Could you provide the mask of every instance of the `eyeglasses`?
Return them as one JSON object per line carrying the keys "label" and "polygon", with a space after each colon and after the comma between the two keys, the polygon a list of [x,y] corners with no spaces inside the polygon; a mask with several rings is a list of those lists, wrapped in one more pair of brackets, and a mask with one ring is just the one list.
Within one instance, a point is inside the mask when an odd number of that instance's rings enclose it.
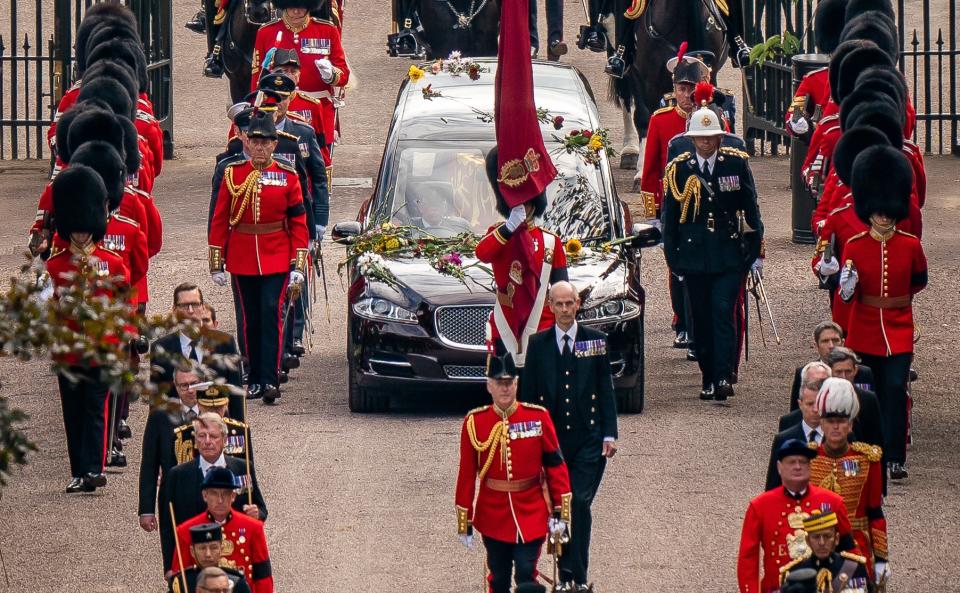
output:
{"label": "eyeglasses", "polygon": [[203,303],[191,302],[185,303],[178,303],[174,306],[179,309],[190,310],[199,310],[203,308]]}

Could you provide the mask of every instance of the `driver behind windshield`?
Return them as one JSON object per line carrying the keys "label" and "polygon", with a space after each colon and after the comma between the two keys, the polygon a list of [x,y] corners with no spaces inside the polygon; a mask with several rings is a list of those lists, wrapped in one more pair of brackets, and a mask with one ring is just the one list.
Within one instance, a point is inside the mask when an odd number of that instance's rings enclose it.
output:
{"label": "driver behind windshield", "polygon": [[472,232],[470,224],[464,219],[455,215],[452,204],[452,187],[444,182],[428,182],[419,184],[415,188],[416,196],[416,206],[421,216],[411,218],[412,224],[420,229],[423,235],[427,235],[439,238],[450,238],[465,232]]}

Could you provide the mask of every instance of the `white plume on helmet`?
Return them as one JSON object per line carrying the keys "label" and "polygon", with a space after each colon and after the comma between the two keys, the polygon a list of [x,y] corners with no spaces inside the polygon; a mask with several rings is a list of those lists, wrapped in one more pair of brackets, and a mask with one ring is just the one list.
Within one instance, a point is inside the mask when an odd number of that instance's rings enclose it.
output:
{"label": "white plume on helmet", "polygon": [[816,409],[822,417],[848,417],[852,419],[856,417],[860,410],[860,404],[852,383],[842,378],[831,377],[825,380],[816,398]]}

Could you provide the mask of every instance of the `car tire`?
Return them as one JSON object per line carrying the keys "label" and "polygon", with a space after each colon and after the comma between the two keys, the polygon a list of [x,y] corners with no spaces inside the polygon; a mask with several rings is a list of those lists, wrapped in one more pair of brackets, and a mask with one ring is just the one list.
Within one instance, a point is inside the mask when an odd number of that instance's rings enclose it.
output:
{"label": "car tire", "polygon": [[639,356],[637,362],[637,381],[633,388],[621,388],[615,390],[618,412],[626,414],[639,414],[643,412],[645,401],[645,373],[644,332],[644,326],[642,316],[640,322],[640,339]]}
{"label": "car tire", "polygon": [[357,380],[357,375],[351,363],[348,368],[348,404],[351,412],[360,413],[377,413],[389,411],[389,396],[377,390],[361,387]]}

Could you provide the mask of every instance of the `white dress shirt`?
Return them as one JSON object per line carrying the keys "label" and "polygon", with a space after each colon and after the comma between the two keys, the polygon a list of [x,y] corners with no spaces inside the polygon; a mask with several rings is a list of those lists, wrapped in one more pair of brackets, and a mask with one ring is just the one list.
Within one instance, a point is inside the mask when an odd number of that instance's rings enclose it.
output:
{"label": "white dress shirt", "polygon": [[816,433],[817,437],[817,443],[820,444],[823,442],[823,433],[820,427],[815,428],[811,427],[804,421],[802,421],[801,426],[807,442],[809,442],[812,440],[811,433]]}
{"label": "white dress shirt", "polygon": [[716,162],[718,153],[714,152],[711,156],[705,159],[697,153],[696,159],[697,157],[698,166],[701,172],[704,170],[704,161],[709,165],[710,175],[712,176],[715,170]]}
{"label": "white dress shirt", "polygon": [[219,457],[215,462],[211,463],[207,462],[202,456],[199,456],[199,462],[200,468],[205,478],[211,468],[218,467],[225,468],[226,464],[225,457],[222,452]]}
{"label": "white dress shirt", "polygon": [[195,346],[192,346],[190,338],[181,332],[179,335],[182,354],[185,358],[190,359],[191,348],[194,347],[200,362],[204,359],[204,353],[201,347],[199,337],[197,340]]}
{"label": "white dress shirt", "polygon": [[558,349],[562,354],[564,345],[564,336],[569,336],[569,346],[572,354],[576,340],[576,336],[578,325],[576,321],[574,321],[570,328],[566,331],[562,330],[558,325],[554,324],[556,338]]}

